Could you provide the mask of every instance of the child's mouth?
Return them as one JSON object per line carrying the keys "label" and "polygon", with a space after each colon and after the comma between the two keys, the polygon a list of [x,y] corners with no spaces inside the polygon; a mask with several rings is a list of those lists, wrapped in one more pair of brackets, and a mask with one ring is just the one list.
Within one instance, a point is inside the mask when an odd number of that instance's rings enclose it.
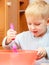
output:
{"label": "child's mouth", "polygon": [[35,34],[39,31],[33,31],[34,35]]}

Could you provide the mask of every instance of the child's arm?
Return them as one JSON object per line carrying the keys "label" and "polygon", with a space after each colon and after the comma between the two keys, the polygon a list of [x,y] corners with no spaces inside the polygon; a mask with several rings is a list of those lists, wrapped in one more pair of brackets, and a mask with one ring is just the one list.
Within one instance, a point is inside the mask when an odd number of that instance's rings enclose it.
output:
{"label": "child's arm", "polygon": [[7,35],[6,44],[8,44],[14,40],[16,36],[16,31],[12,29],[10,29],[7,31]]}
{"label": "child's arm", "polygon": [[14,43],[15,43],[13,39],[14,38],[16,37],[16,31],[15,31],[11,29],[10,28],[7,32],[7,36],[3,39],[2,46],[6,48],[8,48]]}
{"label": "child's arm", "polygon": [[37,51],[38,51],[37,56],[37,60],[38,60],[44,57],[47,59],[49,59],[49,47],[45,48],[38,48]]}

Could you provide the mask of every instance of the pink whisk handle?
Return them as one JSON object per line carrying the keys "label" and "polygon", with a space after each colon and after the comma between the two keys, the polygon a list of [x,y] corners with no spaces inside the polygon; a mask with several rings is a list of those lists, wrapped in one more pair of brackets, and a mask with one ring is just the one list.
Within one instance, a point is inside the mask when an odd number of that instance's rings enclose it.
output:
{"label": "pink whisk handle", "polygon": [[14,26],[11,22],[10,26],[11,27],[9,28],[14,30]]}
{"label": "pink whisk handle", "polygon": [[14,51],[12,52],[17,52],[17,47],[15,46],[13,46],[12,50]]}

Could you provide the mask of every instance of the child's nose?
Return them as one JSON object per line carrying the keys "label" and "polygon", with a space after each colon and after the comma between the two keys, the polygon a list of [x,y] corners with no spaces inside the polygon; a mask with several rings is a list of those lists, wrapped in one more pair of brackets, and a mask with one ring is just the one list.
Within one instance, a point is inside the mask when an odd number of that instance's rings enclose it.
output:
{"label": "child's nose", "polygon": [[33,25],[30,27],[34,30],[36,27],[37,26]]}

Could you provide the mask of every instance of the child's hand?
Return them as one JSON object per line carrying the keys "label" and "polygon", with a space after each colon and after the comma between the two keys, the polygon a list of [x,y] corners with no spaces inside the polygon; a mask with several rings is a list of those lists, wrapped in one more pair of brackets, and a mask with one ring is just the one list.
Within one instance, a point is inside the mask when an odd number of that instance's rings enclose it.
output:
{"label": "child's hand", "polygon": [[13,40],[15,39],[16,35],[16,31],[12,29],[9,29],[7,32],[7,38],[6,43],[8,44]]}
{"label": "child's hand", "polygon": [[37,56],[37,60],[38,60],[46,56],[46,50],[43,48],[38,48],[37,51],[38,51]]}

